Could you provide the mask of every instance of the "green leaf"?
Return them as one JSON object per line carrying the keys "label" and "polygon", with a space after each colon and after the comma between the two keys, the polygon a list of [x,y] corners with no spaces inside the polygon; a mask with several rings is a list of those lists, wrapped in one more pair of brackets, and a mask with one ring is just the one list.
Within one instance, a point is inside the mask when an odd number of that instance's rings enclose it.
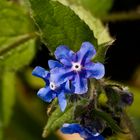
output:
{"label": "green leaf", "polygon": [[17,70],[28,64],[29,64],[35,53],[35,41],[32,39],[35,38],[35,34],[30,32],[34,31],[33,30],[29,16],[27,15],[27,11],[22,6],[15,3],[10,2],[6,1],[0,1],[0,46],[0,69],[2,69],[5,67],[6,69],[13,70]]}
{"label": "green leaf", "polygon": [[38,27],[40,32],[40,35],[43,41],[49,48],[50,49],[54,51],[57,46],[60,45],[67,45],[72,49],[77,51],[83,41],[89,41],[96,45],[96,40],[93,35],[93,33],[85,23],[68,7],[58,2],[49,0],[29,0],[30,4],[30,7],[32,11],[32,14],[34,21]]}
{"label": "green leaf", "polygon": [[[101,17],[106,15],[112,6],[113,2],[113,0],[100,0],[102,1],[96,0],[75,0],[77,1],[73,0],[67,0],[67,2],[71,5],[75,5],[84,7],[84,9],[88,10],[88,11],[94,15],[94,16]],[[64,0],[60,0],[62,1]]]}
{"label": "green leaf", "polygon": [[48,121],[45,127],[42,135],[43,137],[47,137],[50,132],[53,132],[61,127],[63,127],[61,126],[65,123],[69,123],[73,122],[74,107],[71,106],[71,105],[67,107],[65,112],[61,112],[60,108],[58,105],[57,108],[51,115],[50,117],[49,115]]}
{"label": "green leaf", "polygon": [[[83,98],[80,100],[76,103],[75,102],[75,107],[73,104],[69,104],[66,109],[65,112],[63,112],[61,111],[59,106],[57,106],[56,110],[52,112],[48,119],[48,120],[43,132],[43,137],[45,137],[51,132],[53,132],[61,127],[63,127],[61,126],[65,123],[69,123],[76,122],[74,119],[75,115],[77,115],[77,116],[81,114],[82,113],[78,112],[76,114],[77,109],[76,108],[80,106],[85,106],[88,102],[88,100],[84,98]],[[54,105],[56,102],[57,101],[54,101]]]}
{"label": "green leaf", "polygon": [[29,16],[28,16],[26,11],[21,6],[16,4],[17,3],[13,3],[5,1],[0,1],[0,38],[3,37],[14,37],[14,36],[26,34],[32,32],[33,30]]}
{"label": "green leaf", "polygon": [[109,47],[113,42],[112,40],[112,42],[110,41],[111,42],[101,44],[100,46],[99,44],[98,50],[96,54],[93,59],[94,62],[97,61],[104,63],[105,59],[105,56],[107,51]]}
{"label": "green leaf", "polygon": [[[63,4],[70,7],[75,13],[77,15],[78,15],[81,20],[83,20],[89,27],[91,31],[92,29],[92,31],[94,35],[97,40],[98,45],[101,45],[106,43],[113,42],[113,40],[110,36],[107,28],[103,26],[103,25],[100,20],[96,18],[86,9],[82,5],[78,4],[77,5],[74,1],[73,3],[69,1],[65,0],[52,0],[54,1],[58,1]],[[94,44],[97,50],[100,47],[96,46],[96,44]]]}
{"label": "green leaf", "polygon": [[[13,106],[15,101],[15,74],[13,72],[5,71],[4,72],[4,68],[2,72],[1,70],[0,85],[0,134],[2,135],[3,131],[4,128],[6,127],[10,120],[12,113]],[[1,136],[0,135],[1,139],[0,140],[2,139],[2,136]]]}
{"label": "green leaf", "polygon": [[118,132],[125,133],[127,132],[125,132],[119,127],[115,121],[116,120],[113,120],[111,116],[107,113],[99,110],[95,110],[95,108],[92,113],[93,113],[93,115],[98,117],[102,119],[103,121],[104,119],[109,126],[110,126],[113,131]]}
{"label": "green leaf", "polygon": [[[15,71],[20,69],[29,64],[30,62],[33,58],[35,54],[35,40],[33,39],[31,40],[30,40],[26,42],[26,41],[20,44],[21,43],[17,44],[19,43],[16,44],[16,42],[18,42],[18,39],[15,43],[11,44],[5,49],[2,51],[0,51],[0,64],[2,67],[0,69],[3,69],[4,66],[7,70],[10,70]],[[25,38],[21,38],[21,40],[19,40],[20,41],[24,39]]]}

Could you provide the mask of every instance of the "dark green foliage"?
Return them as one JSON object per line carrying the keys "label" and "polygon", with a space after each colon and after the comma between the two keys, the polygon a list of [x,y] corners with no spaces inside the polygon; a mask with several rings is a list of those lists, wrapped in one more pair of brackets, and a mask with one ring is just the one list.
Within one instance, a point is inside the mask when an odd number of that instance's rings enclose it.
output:
{"label": "dark green foliage", "polygon": [[70,8],[63,5],[58,2],[54,2],[49,0],[43,0],[45,1],[39,0],[35,0],[37,1],[31,0],[30,1],[30,5],[32,10],[32,14],[35,22],[40,31],[40,35],[43,41],[50,50],[54,51],[57,46],[63,44],[69,46],[71,49],[78,50],[79,47],[83,41],[90,41],[95,43],[96,45],[96,40],[93,35],[93,33],[85,23],[76,15],[74,13]]}

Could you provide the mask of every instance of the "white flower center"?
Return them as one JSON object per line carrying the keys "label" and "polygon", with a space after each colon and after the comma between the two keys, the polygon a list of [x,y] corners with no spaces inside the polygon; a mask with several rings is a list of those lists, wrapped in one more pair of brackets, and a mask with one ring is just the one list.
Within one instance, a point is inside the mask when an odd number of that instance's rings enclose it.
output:
{"label": "white flower center", "polygon": [[55,84],[56,83],[50,82],[50,86],[49,84],[51,90],[55,90],[57,88]]}
{"label": "white flower center", "polygon": [[81,64],[77,63],[73,63],[72,65],[72,69],[75,71],[81,71],[82,67]]}
{"label": "white flower center", "polygon": [[97,133],[93,135],[96,137],[100,135],[101,134]]}

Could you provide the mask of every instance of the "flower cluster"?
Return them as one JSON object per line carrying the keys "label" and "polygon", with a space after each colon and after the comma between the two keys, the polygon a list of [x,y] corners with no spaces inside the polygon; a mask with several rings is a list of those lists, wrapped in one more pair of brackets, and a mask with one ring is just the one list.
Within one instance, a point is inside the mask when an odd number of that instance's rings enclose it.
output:
{"label": "flower cluster", "polygon": [[94,64],[91,60],[96,53],[96,51],[91,43],[87,42],[83,42],[79,51],[75,53],[76,52],[71,51],[67,46],[59,46],[54,53],[57,60],[59,60],[60,61],[49,60],[48,63],[50,70],[50,72],[45,70],[44,68],[38,66],[34,69],[32,73],[33,75],[41,78],[45,81],[46,85],[45,87],[40,89],[37,94],[41,99],[47,102],[51,102],[53,99],[57,97],[62,112],[63,111],[64,111],[66,107],[67,103],[65,98],[65,94],[71,93],[74,94],[83,94],[87,92],[88,90],[88,83],[87,79],[90,78],[101,79],[104,75],[105,72],[104,65],[98,62]]}
{"label": "flower cluster", "polygon": [[[66,99],[65,95],[70,93],[71,94],[83,94],[87,92],[88,90],[88,79],[91,78],[100,79],[104,76],[105,72],[104,65],[98,62],[94,64],[91,60],[96,53],[96,51],[91,43],[87,42],[83,42],[79,51],[75,52],[71,51],[67,46],[59,46],[54,53],[56,58],[59,61],[49,60],[48,63],[50,70],[50,72],[39,66],[38,66],[33,70],[32,74],[35,76],[42,78],[45,82],[46,83],[45,87],[40,89],[37,94],[41,99],[45,101],[50,103],[53,99],[57,97],[62,112],[64,111],[67,105]],[[65,124],[60,130],[64,133],[70,133],[68,134],[78,133],[86,140],[103,140],[103,137],[96,132],[94,133],[88,129],[78,124]]]}

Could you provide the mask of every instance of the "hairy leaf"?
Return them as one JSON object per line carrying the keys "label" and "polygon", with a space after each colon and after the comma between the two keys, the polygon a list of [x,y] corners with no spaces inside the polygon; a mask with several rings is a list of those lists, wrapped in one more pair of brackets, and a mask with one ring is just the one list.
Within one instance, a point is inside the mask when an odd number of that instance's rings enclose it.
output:
{"label": "hairy leaf", "polygon": [[[81,5],[77,4],[74,2],[72,3],[68,0],[69,1],[65,0],[52,0],[54,1],[58,1],[65,5],[70,7],[75,13],[75,14],[79,16],[81,20],[83,20],[89,27],[92,31],[94,35],[97,40],[99,46],[100,45],[106,43],[112,42],[113,40],[110,36],[108,32],[108,29],[105,27],[103,25],[100,20],[96,18],[86,9]],[[96,50],[97,48],[98,50],[98,45],[97,47],[95,43]]]}
{"label": "hairy leaf", "polygon": [[104,43],[98,46],[98,50],[96,54],[93,59],[93,60],[99,62],[97,61],[104,63],[105,59],[105,56],[108,49],[113,42],[114,41],[110,42],[112,41],[105,43]]}
{"label": "hairy leaf", "polygon": [[76,102],[74,107],[73,104],[69,104],[66,109],[65,112],[61,112],[60,107],[57,106],[56,110],[51,113],[51,115],[50,115],[46,125],[43,132],[43,137],[45,137],[51,132],[53,132],[61,127],[63,127],[61,126],[65,123],[69,123],[76,122],[75,117],[74,119],[75,115],[79,115],[79,112],[76,113],[77,109],[76,108],[82,105],[84,106],[84,105],[88,103],[88,100],[84,98],[80,100],[77,103]]}
{"label": "hairy leaf", "polygon": [[74,122],[73,121],[74,106],[73,108],[70,104],[69,108],[68,106],[65,112],[61,112],[59,105],[56,110],[51,114],[51,117],[50,115],[47,123],[44,129],[43,133],[43,137],[46,137],[49,133],[54,131],[60,128],[63,124],[67,122],[68,123]]}
{"label": "hairy leaf", "polygon": [[73,0],[67,0],[67,3],[68,1],[70,5],[75,5],[75,4],[79,6],[81,5],[83,7],[95,16],[99,17],[104,16],[107,14],[111,7],[113,3],[113,0],[100,0],[102,1],[96,0],[75,0],[77,1]]}
{"label": "hairy leaf", "polygon": [[3,67],[7,67],[5,68],[11,70],[16,70],[21,68],[29,63],[33,57],[35,52],[34,50],[35,50],[34,46],[35,46],[33,38],[36,36],[34,35],[36,34],[32,33],[31,22],[26,10],[18,4],[7,1],[0,1],[0,45],[0,69],[3,69]]}
{"label": "hairy leaf", "polygon": [[54,50],[59,45],[67,45],[72,49],[77,51],[83,41],[89,41],[95,44],[96,46],[96,40],[94,37],[92,32],[86,24],[68,7],[58,2],[50,0],[29,0],[30,2],[30,7],[32,11],[32,15],[35,22],[39,29],[41,38],[42,38],[44,43],[50,48],[48,49]]}
{"label": "hairy leaf", "polygon": [[23,42],[23,44],[15,45],[15,43],[12,47],[12,45],[9,47],[7,48],[10,48],[3,51],[1,51],[0,56],[1,54],[0,59],[0,64],[2,67],[0,69],[3,69],[4,66],[7,70],[10,70],[15,71],[20,69],[29,64],[30,62],[33,58],[35,54],[35,42],[33,38],[32,40],[26,41],[28,42]]}
{"label": "hairy leaf", "polygon": [[31,32],[32,32],[33,27],[32,29],[31,27],[32,27],[30,19],[26,12],[21,6],[16,4],[17,3],[13,3],[6,1],[0,1],[0,38],[3,37],[12,37],[25,34]]}

